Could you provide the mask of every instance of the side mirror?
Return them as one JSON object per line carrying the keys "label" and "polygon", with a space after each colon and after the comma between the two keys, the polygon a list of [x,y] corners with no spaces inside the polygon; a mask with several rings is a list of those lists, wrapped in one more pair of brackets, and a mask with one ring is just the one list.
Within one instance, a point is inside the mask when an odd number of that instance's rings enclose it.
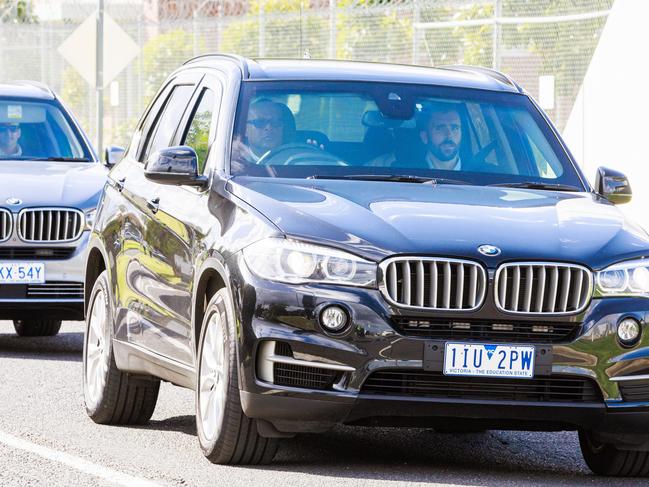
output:
{"label": "side mirror", "polygon": [[109,146],[105,149],[104,158],[104,163],[108,168],[112,167],[116,164],[121,161],[125,153],[125,149],[121,147],[117,146]]}
{"label": "side mirror", "polygon": [[176,146],[159,150],[155,152],[148,158],[144,169],[145,177],[151,180],[162,184],[177,185],[205,186],[207,181],[207,177],[199,176],[198,171],[198,158],[196,153],[193,148],[186,146]]}
{"label": "side mirror", "polygon": [[620,172],[603,167],[597,169],[596,182],[596,192],[614,204],[623,204],[629,202],[632,197],[632,193],[629,181],[625,175]]}

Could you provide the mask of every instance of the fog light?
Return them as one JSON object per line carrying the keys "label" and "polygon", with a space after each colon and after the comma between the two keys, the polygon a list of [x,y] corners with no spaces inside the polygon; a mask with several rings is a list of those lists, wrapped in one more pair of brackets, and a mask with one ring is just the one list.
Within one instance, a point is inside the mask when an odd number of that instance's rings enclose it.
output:
{"label": "fog light", "polygon": [[620,341],[623,345],[630,346],[635,345],[639,341],[641,333],[641,327],[639,323],[635,319],[631,318],[624,318],[618,325],[617,331],[618,337]]}
{"label": "fog light", "polygon": [[321,313],[320,318],[320,322],[324,329],[327,331],[335,333],[342,331],[348,324],[349,320],[347,312],[339,306],[333,305],[324,308]]}

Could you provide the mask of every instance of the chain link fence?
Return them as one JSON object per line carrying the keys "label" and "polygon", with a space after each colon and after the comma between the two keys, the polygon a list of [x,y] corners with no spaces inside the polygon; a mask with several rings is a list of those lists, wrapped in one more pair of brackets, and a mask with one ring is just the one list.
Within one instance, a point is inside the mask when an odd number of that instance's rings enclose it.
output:
{"label": "chain link fence", "polygon": [[[189,57],[208,52],[231,52],[251,57],[331,58],[427,65],[470,64],[497,68],[509,74],[536,97],[545,98],[544,106],[559,128],[563,130],[614,0],[104,0],[105,18],[113,20],[131,39],[137,47],[137,55],[112,79],[108,79],[103,94],[103,139],[105,144],[125,145],[141,113],[166,76]],[[69,64],[59,50],[64,41],[97,12],[99,0],[0,0],[0,80],[32,79],[41,81],[52,87],[75,113],[93,140],[97,138],[98,91],[79,74],[79,67]],[[115,30],[105,28],[104,54],[120,54],[114,40]],[[546,86],[545,93],[539,91],[540,83]],[[94,57],[86,61],[94,67]],[[95,39],[85,37],[93,46]]]}

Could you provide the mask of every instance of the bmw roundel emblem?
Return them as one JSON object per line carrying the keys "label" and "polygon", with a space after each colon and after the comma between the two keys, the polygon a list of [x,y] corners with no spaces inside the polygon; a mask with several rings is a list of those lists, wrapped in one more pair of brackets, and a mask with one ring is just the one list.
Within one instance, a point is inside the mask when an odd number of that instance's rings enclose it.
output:
{"label": "bmw roundel emblem", "polygon": [[6,203],[10,205],[20,205],[22,202],[23,201],[17,198],[11,197],[9,198],[7,198]]}
{"label": "bmw roundel emblem", "polygon": [[490,256],[490,257],[499,255],[501,252],[500,248],[497,247],[492,245],[482,245],[478,247],[478,251],[482,254],[486,256]]}

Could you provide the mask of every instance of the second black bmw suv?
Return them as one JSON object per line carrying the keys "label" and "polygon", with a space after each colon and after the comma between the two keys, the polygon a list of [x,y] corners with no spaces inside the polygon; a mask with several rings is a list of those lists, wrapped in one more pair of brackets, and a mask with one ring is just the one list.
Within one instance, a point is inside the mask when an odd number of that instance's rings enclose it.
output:
{"label": "second black bmw suv", "polygon": [[422,425],[448,430],[497,428],[578,431],[586,462],[597,473],[615,475],[646,475],[649,469],[649,341],[646,322],[649,309],[649,236],[624,218],[614,204],[628,201],[631,189],[623,175],[606,169],[599,170],[595,189],[589,185],[546,116],[517,84],[497,72],[469,67],[428,68],[325,61],[254,61],[223,54],[194,58],[169,77],[140,122],[123,161],[113,168],[96,216],[86,272],[87,328],[84,351],[84,395],[88,414],[98,423],[142,423],[154,412],[160,379],[196,390],[197,437],[207,458],[218,463],[258,463],[272,460],[278,438],[325,430],[338,423],[361,425]]}

